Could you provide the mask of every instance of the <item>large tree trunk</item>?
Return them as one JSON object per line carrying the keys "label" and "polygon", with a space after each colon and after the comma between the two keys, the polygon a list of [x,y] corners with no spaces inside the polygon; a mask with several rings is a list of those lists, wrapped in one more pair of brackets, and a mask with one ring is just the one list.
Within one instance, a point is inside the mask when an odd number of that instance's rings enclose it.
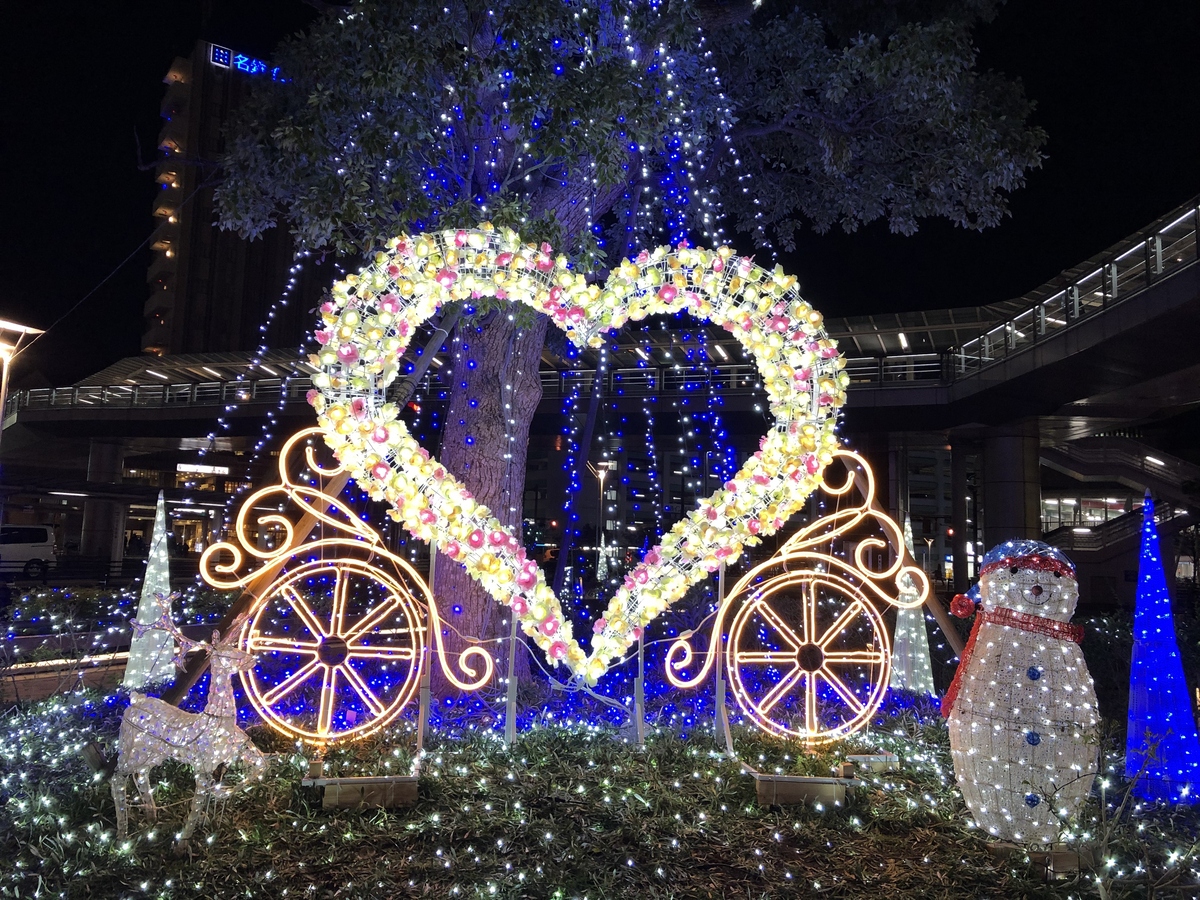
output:
{"label": "large tree trunk", "polygon": [[[452,370],[445,375],[450,386],[450,403],[446,416],[439,459],[503,523],[520,536],[530,423],[541,398],[539,364],[549,318],[538,315],[535,325],[520,332],[502,309],[479,326],[459,325]],[[436,562],[435,589],[439,610],[445,616],[445,643],[452,666],[468,642],[460,636],[490,640],[509,637],[509,612],[471,579],[461,565],[439,554]],[[629,185],[597,186],[572,182],[539,192],[533,202],[535,216],[553,212],[569,243],[572,238],[611,209]],[[437,696],[453,695],[456,691],[435,666],[431,687]],[[529,678],[529,655],[518,647],[515,674],[520,681]],[[507,642],[491,646],[501,678],[507,669]],[[528,240],[537,240],[537,235],[523,235]]]}
{"label": "large tree trunk", "polygon": [[[453,347],[453,368],[446,374],[452,385],[439,457],[448,470],[456,475],[479,502],[487,505],[501,522],[520,535],[529,428],[541,396],[539,365],[548,319],[541,315],[531,327],[519,331],[503,310],[480,325],[461,323]],[[456,656],[467,644],[460,635],[488,640],[508,636],[509,611],[472,580],[460,564],[439,554],[436,564],[435,588],[439,610],[444,617],[445,641],[451,665],[456,664]],[[455,691],[435,666],[432,674],[434,694],[443,697]],[[490,647],[502,677],[507,663],[507,643]],[[529,661],[524,649],[517,648],[517,677],[529,677]]]}

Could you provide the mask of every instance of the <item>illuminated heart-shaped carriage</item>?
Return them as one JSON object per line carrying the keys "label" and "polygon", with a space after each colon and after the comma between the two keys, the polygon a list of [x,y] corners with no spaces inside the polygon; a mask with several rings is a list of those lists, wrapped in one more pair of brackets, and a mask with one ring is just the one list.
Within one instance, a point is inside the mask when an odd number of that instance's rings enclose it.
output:
{"label": "illuminated heart-shaped carriage", "polygon": [[[349,473],[372,498],[389,502],[397,522],[465,567],[510,613],[520,629],[557,665],[593,684],[640,639],[645,627],[697,583],[781,527],[823,483],[824,468],[839,454],[859,467],[830,496],[840,497],[857,484],[867,505],[838,512],[801,530],[776,562],[785,569],[732,615],[729,666],[735,695],[760,725],[820,742],[849,732],[869,719],[887,682],[888,637],[871,597],[906,606],[879,584],[903,576],[918,585],[913,607],[924,600],[929,581],[905,554],[897,525],[874,507],[874,485],[861,458],[839,452],[834,427],[848,381],[836,347],[823,331],[821,315],[799,296],[794,278],[721,248],[661,247],[624,261],[598,286],[544,245],[524,244],[514,232],[483,227],[397,237],[362,271],[335,284],[323,305],[310,401],[339,467],[320,469],[308,447],[307,468],[322,477]],[[399,359],[415,333],[444,303],[490,296],[522,303],[547,314],[578,346],[601,346],[604,332],[649,315],[684,311],[729,330],[756,360],[775,420],[759,449],[730,480],[673,528],[630,574],[599,620],[588,651],[581,647],[560,604],[520,542],[410,435],[387,391],[399,372]],[[281,457],[282,484],[253,497],[238,516],[236,543],[214,545],[204,556],[206,581],[221,587],[241,587],[267,576],[235,574],[248,554],[279,576],[256,593],[245,645],[265,659],[249,679],[249,698],[266,719],[291,735],[318,742],[373,730],[392,718],[412,695],[429,633],[442,654],[436,607],[417,575],[344,505],[289,479],[284,460],[295,438]],[[299,546],[290,519],[271,514],[257,516],[258,526],[283,528],[284,538],[275,550],[259,550],[245,533],[247,510],[260,508],[275,491],[336,534]],[[817,546],[855,528],[870,515],[884,523],[888,540],[865,539],[850,566]],[[465,689],[481,685],[491,673],[492,658],[477,646],[457,660],[470,683],[447,676]],[[840,725],[825,727],[816,711],[820,697],[831,692],[853,711]],[[803,692],[804,726],[788,728],[774,714],[791,691]],[[864,552],[891,546],[895,560],[876,573],[867,566]],[[717,635],[735,599],[766,571],[759,566],[721,607]],[[798,591],[803,615],[792,625],[778,599]],[[772,684],[764,698],[750,674],[757,667]],[[761,634],[757,650],[742,638]],[[304,561],[287,561],[302,548]]]}

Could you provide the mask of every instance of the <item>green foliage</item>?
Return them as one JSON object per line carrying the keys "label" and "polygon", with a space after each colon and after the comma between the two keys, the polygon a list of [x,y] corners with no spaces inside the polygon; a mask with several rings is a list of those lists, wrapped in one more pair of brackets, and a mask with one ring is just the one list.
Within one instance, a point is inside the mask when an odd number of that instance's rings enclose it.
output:
{"label": "green foliage", "polygon": [[[9,621],[4,622],[9,633],[16,635],[46,635],[103,632],[129,632],[129,619],[136,615],[138,594],[127,588],[79,588],[39,587],[28,591],[15,598],[12,608],[6,612]],[[216,590],[203,586],[192,586],[185,590],[175,611],[179,624],[200,624],[217,620],[228,607],[232,598],[231,592]]]}
{"label": "green foliage", "polygon": [[348,11],[327,13],[309,31],[282,44],[275,59],[289,80],[258,83],[231,127],[219,208],[222,225],[253,237],[283,220],[303,246],[357,253],[402,230],[494,220],[589,259],[593,250],[580,241],[591,223],[603,223],[609,245],[624,250],[653,237],[664,221],[711,237],[724,213],[763,240],[771,231],[789,245],[800,218],[822,231],[838,224],[848,230],[885,216],[894,232],[912,233],[923,216],[944,216],[969,229],[996,225],[1007,212],[1005,197],[1040,163],[1044,132],[1026,125],[1033,108],[1018,84],[994,73],[976,74],[970,27],[993,13],[993,0],[918,0],[895,4],[808,2],[805,7],[751,12],[750,5],[678,1],[666,4],[451,0],[361,0]]}
{"label": "green foliage", "polygon": [[656,102],[667,75],[631,65],[618,20],[644,38],[664,27],[644,4],[496,3],[410,1],[358,3],[350,13],[328,13],[307,35],[284,42],[275,58],[289,80],[259,84],[231,128],[226,180],[218,195],[223,224],[251,237],[274,225],[282,212],[303,245],[354,252],[419,221],[473,225],[482,215],[512,226],[527,222],[529,198],[572,181],[608,185],[621,180],[629,142],[657,146],[667,128],[668,107]]}
{"label": "green foliage", "polygon": [[[978,74],[968,25],[949,20],[904,25],[886,39],[862,33],[843,47],[826,43],[824,23],[797,10],[738,28],[720,46],[724,65],[740,73],[730,86],[740,118],[731,135],[742,150],[739,171],[752,173],[756,190],[747,195],[729,194],[727,202],[743,230],[766,224],[790,247],[800,213],[820,232],[839,224],[846,232],[879,218],[886,218],[892,232],[915,233],[920,217],[942,216],[965,228],[980,229],[997,225],[1007,213],[1006,194],[1024,185],[1026,170],[1039,166],[1046,133],[1025,123],[1034,109],[1018,84],[994,73]],[[726,172],[733,167],[727,157],[721,157]]]}

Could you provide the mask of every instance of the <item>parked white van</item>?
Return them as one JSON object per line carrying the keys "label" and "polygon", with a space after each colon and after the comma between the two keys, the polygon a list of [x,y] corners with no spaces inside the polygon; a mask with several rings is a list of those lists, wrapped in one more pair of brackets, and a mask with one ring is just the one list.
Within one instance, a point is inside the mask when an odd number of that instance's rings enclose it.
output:
{"label": "parked white van", "polygon": [[54,530],[51,526],[35,526],[11,525],[0,527],[0,573],[9,576],[19,574],[26,578],[41,579],[56,561]]}

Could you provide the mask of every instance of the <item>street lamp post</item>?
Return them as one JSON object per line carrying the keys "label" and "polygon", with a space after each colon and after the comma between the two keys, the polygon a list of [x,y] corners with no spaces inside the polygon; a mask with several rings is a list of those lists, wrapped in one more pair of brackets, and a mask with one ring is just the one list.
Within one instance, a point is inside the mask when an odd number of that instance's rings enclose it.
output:
{"label": "street lamp post", "polygon": [[599,548],[597,566],[597,580],[602,590],[602,586],[607,580],[607,566],[604,486],[605,478],[615,462],[609,460],[603,460],[594,465],[588,462],[588,469],[598,478],[599,492],[598,500],[599,500],[597,530]]}
{"label": "street lamp post", "polygon": [[[22,350],[22,345],[27,338],[45,333],[41,330],[5,320],[0,320],[0,442],[2,439],[6,416],[10,367],[13,360]],[[5,495],[0,488],[0,523],[3,522]]]}

